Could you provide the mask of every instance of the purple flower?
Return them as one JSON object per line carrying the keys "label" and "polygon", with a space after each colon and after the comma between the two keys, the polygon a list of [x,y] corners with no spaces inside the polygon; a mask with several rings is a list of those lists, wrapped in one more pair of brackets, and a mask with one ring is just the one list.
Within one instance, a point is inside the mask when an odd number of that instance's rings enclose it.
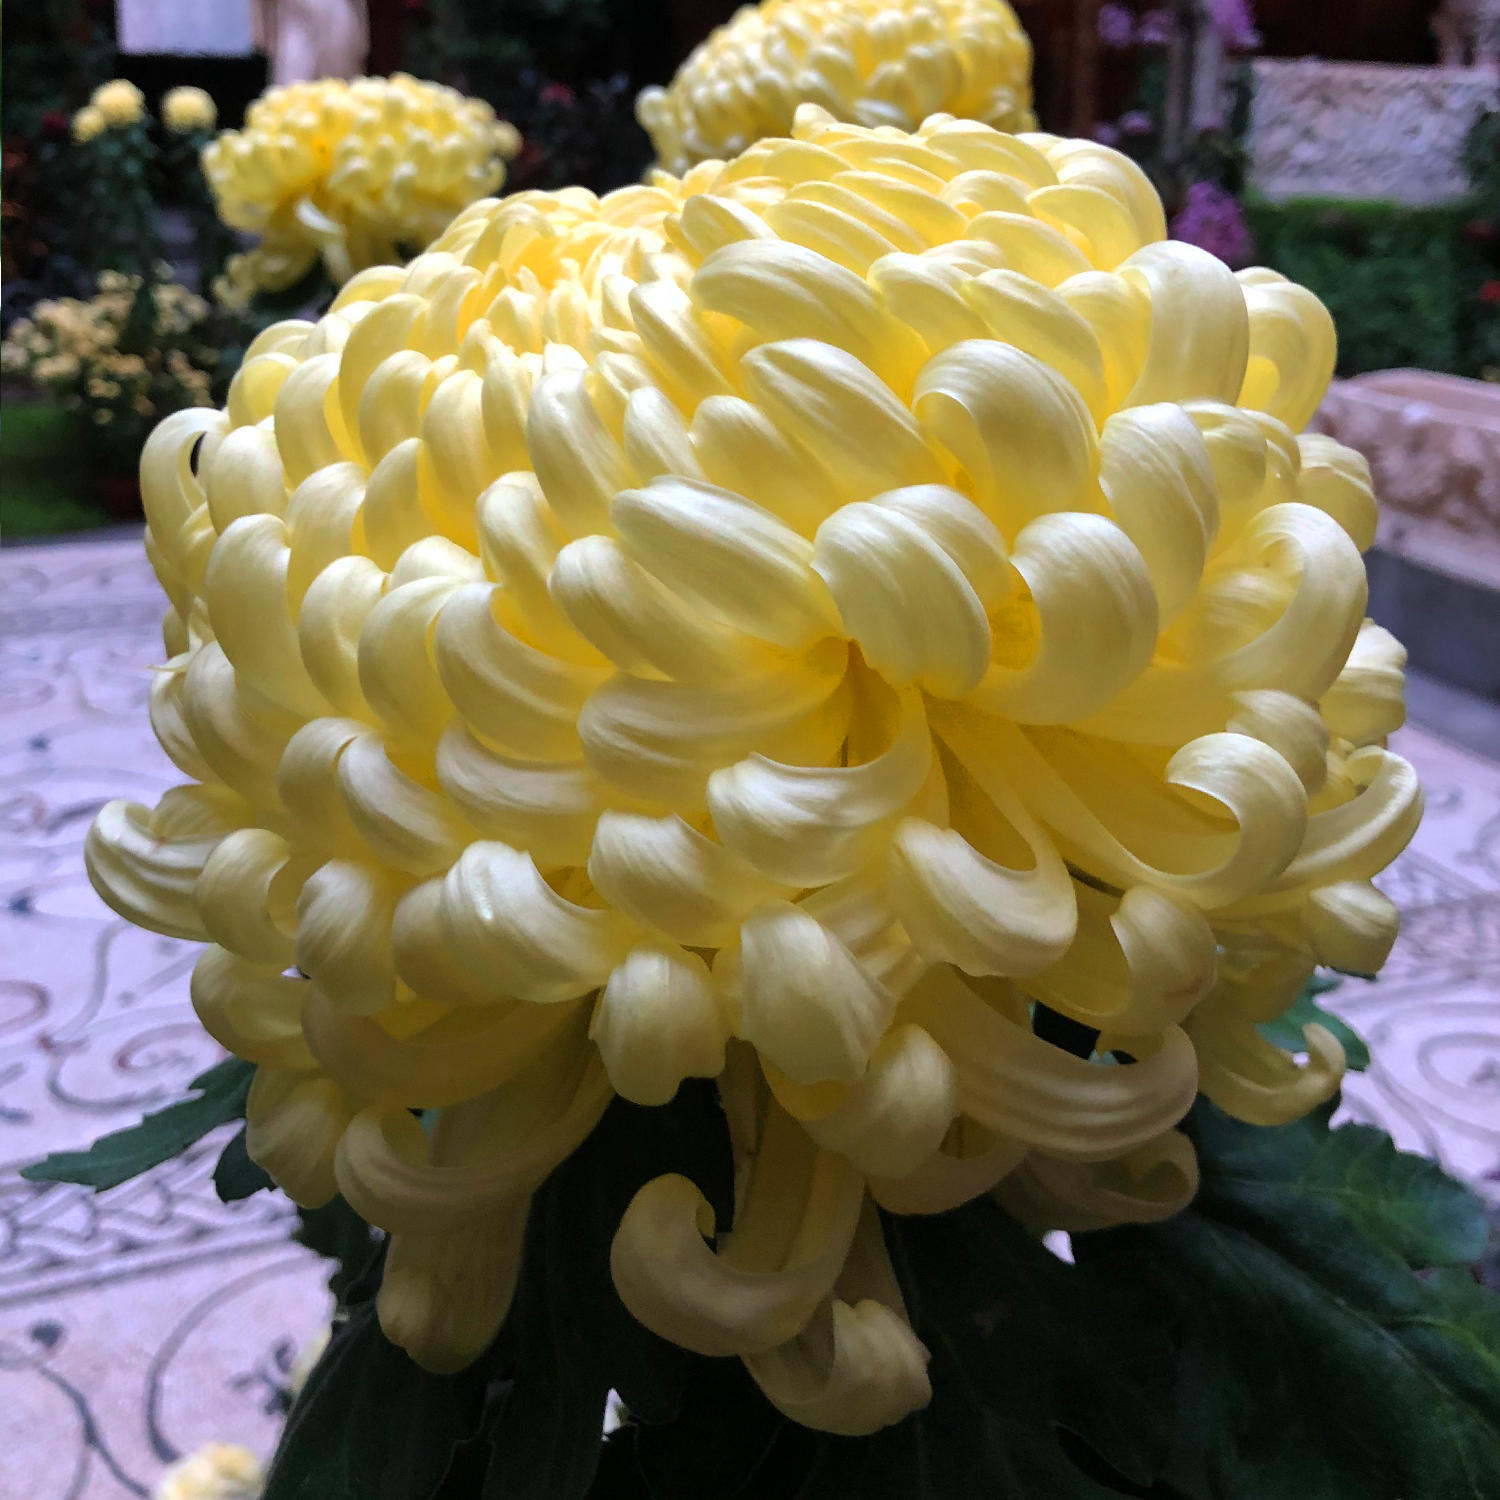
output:
{"label": "purple flower", "polygon": [[1098,16],[1097,29],[1100,40],[1106,47],[1120,49],[1129,47],[1135,39],[1134,17],[1125,5],[1117,3],[1107,3],[1102,6]]}
{"label": "purple flower", "polygon": [[1163,7],[1151,10],[1142,17],[1137,35],[1137,40],[1141,46],[1164,47],[1170,44],[1176,35],[1176,22],[1171,10]]}
{"label": "purple flower", "polygon": [[1121,116],[1117,122],[1119,131],[1125,136],[1139,137],[1151,134],[1155,127],[1151,115],[1144,109],[1134,109]]}
{"label": "purple flower", "polygon": [[1193,244],[1212,253],[1233,268],[1248,264],[1254,253],[1253,241],[1237,200],[1223,188],[1208,180],[1190,184],[1182,207],[1171,222],[1170,231],[1173,238]]}
{"label": "purple flower", "polygon": [[1247,52],[1258,48],[1262,39],[1254,25],[1253,9],[1248,0],[1212,0],[1209,15],[1210,24],[1226,50],[1232,52]]}
{"label": "purple flower", "polygon": [[1097,142],[1112,148],[1117,147],[1121,139],[1121,132],[1117,126],[1108,122],[1100,122],[1094,126],[1091,132],[1092,138]]}

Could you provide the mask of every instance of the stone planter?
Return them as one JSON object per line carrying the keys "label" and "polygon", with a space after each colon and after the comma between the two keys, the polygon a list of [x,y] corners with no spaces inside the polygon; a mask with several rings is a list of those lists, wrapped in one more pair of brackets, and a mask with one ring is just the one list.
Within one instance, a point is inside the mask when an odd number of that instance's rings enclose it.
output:
{"label": "stone planter", "polygon": [[1370,556],[1371,613],[1405,640],[1414,665],[1455,684],[1500,700],[1500,385],[1416,370],[1376,372],[1333,384],[1312,425],[1365,454],[1383,510],[1376,545]]}

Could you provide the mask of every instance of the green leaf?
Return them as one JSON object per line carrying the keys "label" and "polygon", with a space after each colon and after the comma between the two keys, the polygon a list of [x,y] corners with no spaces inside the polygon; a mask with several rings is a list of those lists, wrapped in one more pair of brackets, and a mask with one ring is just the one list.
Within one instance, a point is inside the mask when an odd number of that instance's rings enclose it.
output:
{"label": "green leaf", "polygon": [[334,1263],[329,1282],[329,1288],[339,1306],[344,1305],[352,1290],[370,1268],[373,1257],[378,1253],[376,1231],[348,1205],[340,1195],[316,1209],[298,1207],[298,1226],[293,1236],[298,1242]]}
{"label": "green leaf", "polygon": [[1201,1192],[1190,1209],[1166,1224],[1074,1238],[1081,1265],[1112,1280],[1131,1304],[1148,1287],[1171,1301],[1181,1328],[1179,1400],[1168,1479],[1186,1495],[1256,1500],[1481,1500],[1500,1493],[1500,1305],[1468,1276],[1445,1268],[1419,1275],[1412,1265],[1453,1262],[1482,1244],[1482,1218],[1466,1192],[1359,1126],[1329,1133],[1327,1113],[1272,1131],[1237,1125],[1201,1102],[1194,1115],[1203,1171]]}
{"label": "green leaf", "polygon": [[1291,1215],[1304,1225],[1316,1221],[1331,1235],[1353,1228],[1415,1269],[1472,1265],[1483,1254],[1489,1233],[1483,1201],[1426,1157],[1398,1150],[1383,1131],[1351,1123],[1332,1131],[1328,1124],[1338,1105],[1334,1099],[1298,1122],[1275,1128],[1246,1127],[1204,1102],[1191,1117],[1205,1179],[1195,1210],[1228,1197],[1263,1216],[1270,1229],[1280,1216]]}
{"label": "green leaf", "polygon": [[1288,1052],[1299,1053],[1307,1050],[1303,1029],[1306,1024],[1315,1022],[1324,1026],[1337,1038],[1343,1047],[1349,1071],[1360,1072],[1368,1068],[1370,1061],[1369,1047],[1342,1018],[1326,1010],[1318,1004],[1315,997],[1338,987],[1341,981],[1315,975],[1291,1007],[1278,1018],[1260,1025],[1258,1029],[1265,1038]]}
{"label": "green leaf", "polygon": [[533,1201],[517,1298],[503,1340],[511,1362],[512,1386],[488,1433],[493,1446],[483,1500],[574,1500],[587,1494],[598,1462],[606,1395],[615,1388],[635,1416],[648,1421],[669,1420],[678,1410],[687,1356],[634,1321],[616,1295],[609,1269],[609,1247],[624,1211],[639,1186],[659,1174],[676,1171],[691,1177],[714,1203],[720,1225],[728,1222],[731,1187],[727,1133],[713,1083],[689,1079],[669,1106],[646,1109],[616,1098],[584,1145],[558,1169]]}
{"label": "green leaf", "polygon": [[220,1125],[244,1116],[245,1104],[254,1070],[252,1065],[230,1057],[193,1080],[189,1086],[199,1094],[144,1117],[138,1124],[102,1137],[84,1151],[55,1153],[21,1170],[27,1180],[80,1183],[98,1191],[119,1185],[174,1157]]}
{"label": "green leaf", "polygon": [[1175,1396],[1170,1328],[1173,1309],[1157,1288],[1130,1285],[1058,1259],[988,1197],[936,1217],[884,1217],[885,1232],[917,1332],[931,1352],[932,1404],[895,1426],[864,1440],[831,1439],[798,1500],[936,1500],[947,1496],[1046,1497],[1050,1500],[1104,1500],[1124,1494],[1143,1494],[1166,1464]]}
{"label": "green leaf", "polygon": [[225,1147],[215,1167],[213,1179],[218,1198],[223,1202],[239,1201],[260,1191],[274,1188],[275,1184],[266,1170],[249,1158],[246,1145],[246,1132],[243,1128]]}
{"label": "green leaf", "polygon": [[262,1500],[428,1500],[443,1478],[452,1450],[475,1430],[483,1408],[488,1375],[483,1361],[456,1375],[438,1376],[423,1370],[381,1333],[372,1301],[364,1301],[335,1330],[328,1349],[316,1365],[291,1412],[266,1483]]}

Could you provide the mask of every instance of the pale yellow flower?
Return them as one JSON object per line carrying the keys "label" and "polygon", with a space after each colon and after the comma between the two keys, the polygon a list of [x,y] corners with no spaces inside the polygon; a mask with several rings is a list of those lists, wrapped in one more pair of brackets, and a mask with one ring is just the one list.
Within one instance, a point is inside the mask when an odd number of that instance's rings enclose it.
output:
{"label": "pale yellow flower", "polygon": [[[874,1211],[935,1212],[1001,1185],[1029,1224],[1069,1229],[1168,1216],[1196,1189],[1193,1146],[1175,1127],[1199,1090],[1244,1121],[1288,1121],[1337,1088],[1341,1049],[1314,1025],[1301,1063],[1260,1038],[1318,961],[1372,973],[1395,938],[1395,910],[1369,883],[1411,837],[1422,803],[1413,771],[1383,743],[1402,718],[1402,648],[1363,615],[1376,509],[1364,460],[1326,437],[1301,434],[1334,369],[1334,329],[1316,297],[1267,270],[1241,272],[1165,235],[1160,202],[1137,166],[1105,147],[934,116],[915,134],[845,125],[805,108],[790,139],[598,199],[580,188],[472,205],[413,263],[355,276],[320,321],[274,324],[249,349],[223,412],[178,412],[156,429],[141,460],[150,556],[170,601],[151,718],[186,781],[155,807],[110,803],[88,837],[89,874],[117,912],[160,933],[207,942],[191,990],[206,1029],[257,1069],[249,1100],[249,1152],[301,1203],[343,1196],[392,1237],[378,1307],[386,1332],[432,1369],[456,1369],[487,1346],[510,1303],[530,1195],[595,1125],[612,1094],[660,1105],[687,1075],[717,1078],[739,1170],[734,1237],[715,1255],[704,1197],[682,1176],[653,1180],[631,1202],[613,1246],[615,1285],[640,1321],[694,1351],[741,1357],[772,1401],[799,1421],[841,1433],[872,1432],[927,1400],[926,1353],[909,1326]],[[1033,1031],[1037,1002],[1100,1033],[1093,1057],[1076,1057]]]}
{"label": "pale yellow flower", "polygon": [[[125,79],[115,79],[97,87],[91,98],[91,106],[99,111],[105,124],[114,128],[126,127],[139,121],[145,113],[144,96],[137,86]],[[77,129],[77,121],[75,117],[75,134]]]}
{"label": "pale yellow flower", "polygon": [[153,1492],[152,1500],[257,1500],[263,1491],[265,1476],[262,1466],[253,1453],[241,1446],[222,1443],[209,1443],[165,1470]]}
{"label": "pale yellow flower", "polygon": [[161,117],[167,128],[176,133],[188,133],[201,130],[212,130],[217,120],[216,105],[211,95],[201,87],[181,86],[169,91],[163,98],[161,106]]}
{"label": "pale yellow flower", "polygon": [[939,110],[1011,131],[1035,128],[1031,108],[1031,45],[1006,0],[766,0],[761,5],[746,5],[691,53],[667,87],[644,89],[637,102],[637,116],[651,138],[661,166],[679,174],[701,160],[733,158],[758,138],[787,135],[799,104],[820,106],[842,121],[910,130]]}
{"label": "pale yellow flower", "polygon": [[95,105],[91,104],[76,112],[72,122],[72,132],[74,140],[81,144],[94,139],[107,128],[108,122],[102,110]]}
{"label": "pale yellow flower", "polygon": [[225,224],[260,236],[258,248],[230,262],[223,288],[228,301],[242,302],[254,288],[278,290],[296,283],[320,256],[335,283],[377,263],[402,259],[403,248],[424,245],[463,207],[497,190],[504,178],[503,160],[513,136],[487,105],[442,86],[398,76],[298,83],[270,89],[249,107],[243,130],[222,132],[203,152],[203,166]]}

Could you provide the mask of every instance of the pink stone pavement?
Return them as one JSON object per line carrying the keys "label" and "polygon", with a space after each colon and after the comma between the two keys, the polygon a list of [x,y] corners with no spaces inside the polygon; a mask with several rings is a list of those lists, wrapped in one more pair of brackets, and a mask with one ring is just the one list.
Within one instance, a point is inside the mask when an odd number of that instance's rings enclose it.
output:
{"label": "pink stone pavement", "polygon": [[[22,1500],[108,1500],[145,1495],[168,1461],[208,1440],[238,1441],[266,1454],[278,1431],[274,1393],[296,1351],[328,1318],[320,1264],[288,1240],[291,1206],[270,1193],[222,1206],[209,1179],[219,1140],[110,1193],[22,1182],[16,1169],[51,1150],[76,1147],[173,1100],[218,1051],[196,1026],[186,992],[194,945],[143,934],[111,915],[87,885],[79,856],[88,823],[103,801],[122,795],[149,802],[180,778],[156,746],[146,720],[147,669],[161,658],[159,594],[135,538],[14,549],[0,554],[0,1496]],[[1349,1114],[1384,1124],[1403,1146],[1427,1152],[1495,1197],[1500,1169],[1500,766],[1411,727],[1396,742],[1424,775],[1430,811],[1415,844],[1382,881],[1405,914],[1404,934],[1380,983],[1347,982],[1330,1000],[1371,1041],[1377,1063],[1346,1087]]]}

